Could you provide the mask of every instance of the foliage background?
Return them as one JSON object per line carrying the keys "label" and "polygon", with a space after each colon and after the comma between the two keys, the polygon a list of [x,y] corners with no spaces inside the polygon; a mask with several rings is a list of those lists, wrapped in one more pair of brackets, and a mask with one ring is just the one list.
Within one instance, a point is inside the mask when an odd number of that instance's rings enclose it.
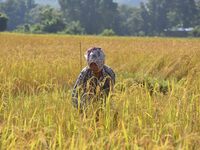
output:
{"label": "foliage background", "polygon": [[[101,35],[104,30],[113,30],[115,35],[128,36],[180,36],[184,37],[189,36],[199,36],[199,30],[195,30],[199,28],[200,20],[200,0],[151,0],[139,1],[134,1],[140,4],[138,5],[131,5],[132,2],[126,1],[125,5],[121,3],[116,3],[120,1],[108,0],[73,0],[75,1],[67,0],[58,0],[57,3],[60,6],[52,6],[50,2],[48,1],[41,3],[35,3],[39,1],[31,0],[5,0],[4,2],[0,2],[0,12],[5,13],[9,18],[7,26],[7,31],[13,31],[29,33],[51,33],[78,34]],[[74,30],[75,28],[79,30]]]}

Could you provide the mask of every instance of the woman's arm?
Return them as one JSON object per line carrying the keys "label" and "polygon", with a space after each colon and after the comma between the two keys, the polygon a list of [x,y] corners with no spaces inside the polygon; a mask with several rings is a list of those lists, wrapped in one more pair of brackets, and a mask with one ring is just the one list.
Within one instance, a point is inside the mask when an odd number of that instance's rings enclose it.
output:
{"label": "woman's arm", "polygon": [[79,75],[73,88],[72,95],[72,105],[76,108],[78,109],[78,107],[80,104],[80,98],[83,93],[81,92],[83,92],[83,88],[84,80],[86,76],[87,72],[87,70],[88,69],[84,68]]}

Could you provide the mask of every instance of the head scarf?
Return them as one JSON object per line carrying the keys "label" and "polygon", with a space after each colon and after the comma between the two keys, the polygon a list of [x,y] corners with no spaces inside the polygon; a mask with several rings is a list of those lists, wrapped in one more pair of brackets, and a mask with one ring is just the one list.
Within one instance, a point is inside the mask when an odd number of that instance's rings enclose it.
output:
{"label": "head scarf", "polygon": [[94,48],[89,48],[86,52],[85,57],[87,61],[89,67],[91,63],[94,63],[98,66],[99,70],[102,70],[105,62],[105,55],[102,49],[97,47],[92,47]]}

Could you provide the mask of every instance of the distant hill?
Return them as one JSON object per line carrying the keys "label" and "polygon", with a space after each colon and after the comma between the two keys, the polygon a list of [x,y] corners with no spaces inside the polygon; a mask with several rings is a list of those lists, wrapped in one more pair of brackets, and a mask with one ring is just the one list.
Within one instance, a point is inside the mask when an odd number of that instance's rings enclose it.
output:
{"label": "distant hill", "polygon": [[[120,4],[125,4],[133,6],[137,6],[141,3],[139,2],[144,2],[148,0],[114,0],[114,2],[116,2]],[[35,0],[36,3],[44,5],[50,5],[54,7],[59,7],[58,0]],[[4,2],[7,0],[0,0],[0,2]]]}
{"label": "distant hill", "polygon": [[[113,0],[116,2],[120,4],[125,4],[134,6],[138,6],[140,3],[140,2],[144,1],[143,2],[147,0]],[[37,3],[45,5],[48,4],[52,6],[58,7],[59,5],[57,0],[35,0],[36,2]]]}

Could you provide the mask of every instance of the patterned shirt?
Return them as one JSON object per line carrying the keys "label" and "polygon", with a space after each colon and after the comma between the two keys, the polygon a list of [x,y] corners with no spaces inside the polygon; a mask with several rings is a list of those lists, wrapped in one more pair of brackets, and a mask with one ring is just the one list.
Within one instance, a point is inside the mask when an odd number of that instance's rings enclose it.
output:
{"label": "patterned shirt", "polygon": [[91,70],[88,66],[83,69],[78,77],[78,78],[74,86],[72,94],[72,103],[75,108],[81,107],[80,108],[82,109],[86,107],[91,101],[95,99],[96,100],[105,99],[108,95],[111,90],[112,92],[115,82],[115,74],[111,68],[106,65],[104,65],[102,71],[101,70],[101,75],[99,79],[96,78]]}

